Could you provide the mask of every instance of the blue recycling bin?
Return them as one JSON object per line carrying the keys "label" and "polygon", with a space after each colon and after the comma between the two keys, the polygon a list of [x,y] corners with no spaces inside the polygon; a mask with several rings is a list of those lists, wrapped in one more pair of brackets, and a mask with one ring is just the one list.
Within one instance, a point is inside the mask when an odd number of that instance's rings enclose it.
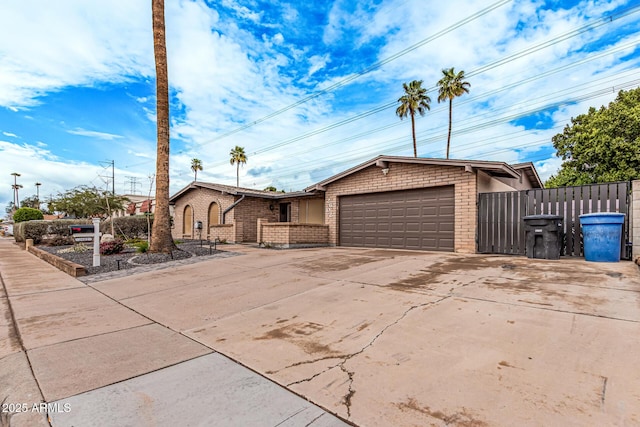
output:
{"label": "blue recycling bin", "polygon": [[622,229],[626,215],[622,213],[617,213],[603,212],[580,215],[580,220],[583,232],[584,254],[586,261],[601,262],[616,262],[620,261],[621,249]]}

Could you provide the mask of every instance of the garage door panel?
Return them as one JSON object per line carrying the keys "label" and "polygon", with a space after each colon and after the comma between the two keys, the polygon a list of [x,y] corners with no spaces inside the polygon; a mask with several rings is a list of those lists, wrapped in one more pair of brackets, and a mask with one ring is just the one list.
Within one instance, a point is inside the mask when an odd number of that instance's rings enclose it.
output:
{"label": "garage door panel", "polygon": [[448,215],[453,216],[454,214],[454,207],[452,206],[440,206],[437,211],[438,215]]}
{"label": "garage door panel", "polygon": [[350,246],[382,247],[450,251],[454,250],[454,186],[439,187],[349,196],[341,196],[340,201],[340,244]]}
{"label": "garage door panel", "polygon": [[401,223],[395,222],[396,223],[391,223],[391,232],[394,233],[403,233],[405,230],[405,223]]}
{"label": "garage door panel", "polygon": [[406,223],[405,228],[406,233],[420,233],[422,230],[422,224],[419,222],[410,222]]}

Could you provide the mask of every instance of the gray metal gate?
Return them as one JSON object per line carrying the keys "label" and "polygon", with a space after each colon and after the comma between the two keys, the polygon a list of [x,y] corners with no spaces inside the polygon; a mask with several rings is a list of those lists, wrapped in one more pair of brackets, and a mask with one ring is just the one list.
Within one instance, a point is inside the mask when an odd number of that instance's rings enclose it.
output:
{"label": "gray metal gate", "polygon": [[621,254],[623,259],[631,259],[629,240],[629,204],[630,182],[618,182],[616,183],[596,184],[581,186],[479,194],[478,207],[478,252],[485,253],[525,255],[525,237],[523,217],[528,215],[545,214],[560,215],[564,217],[564,256],[583,256],[582,233],[578,215],[597,212],[618,212],[626,214],[622,241]]}

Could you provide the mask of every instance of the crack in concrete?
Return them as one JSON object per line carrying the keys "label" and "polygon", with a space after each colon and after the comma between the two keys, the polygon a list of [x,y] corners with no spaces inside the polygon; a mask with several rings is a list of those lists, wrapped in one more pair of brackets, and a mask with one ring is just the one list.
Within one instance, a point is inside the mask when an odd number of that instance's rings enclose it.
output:
{"label": "crack in concrete", "polygon": [[608,377],[602,377],[603,379],[603,384],[601,394],[601,406],[603,407],[605,403],[606,391],[607,387]]}
{"label": "crack in concrete", "polygon": [[[347,410],[347,419],[350,419],[351,407],[351,400],[356,391],[353,388],[355,372],[349,371],[345,366],[346,362],[364,352],[370,347],[390,328],[396,325],[406,317],[412,311],[419,308],[431,305],[436,305],[445,300],[455,296],[450,294],[435,301],[427,302],[411,306],[406,310],[394,321],[390,323],[383,328],[371,339],[369,343],[356,352],[339,357],[329,357],[332,358],[340,358],[342,361],[319,372],[309,377],[287,384],[286,388],[302,383],[311,381],[321,375],[337,367],[348,376],[349,387],[346,395],[342,397],[342,402],[345,406]],[[290,366],[297,366],[302,365],[308,362],[313,363],[316,361],[330,358],[326,357],[313,361],[298,362]]]}
{"label": "crack in concrete", "polygon": [[469,299],[470,300],[487,302],[504,305],[529,308],[535,310],[544,310],[556,312],[576,315],[580,315],[592,317],[626,322],[633,323],[640,323],[640,321],[636,320],[620,318],[609,316],[592,313],[578,312],[576,311],[564,310],[556,308],[549,308],[542,306],[535,306],[527,304],[516,304],[516,303],[500,301],[486,298],[482,298],[462,295],[461,293],[456,295],[451,295],[461,298]]}
{"label": "crack in concrete", "polygon": [[[310,364],[325,360],[338,359],[343,359],[348,355],[338,355],[336,356],[326,356],[315,359],[302,361],[291,364],[284,367],[280,369],[266,372],[268,374],[275,374],[287,369],[294,367]],[[338,365],[334,365],[334,367],[336,366]]]}
{"label": "crack in concrete", "polygon": [[348,393],[343,397],[342,402],[345,406],[347,410],[347,419],[350,419],[351,413],[351,402],[352,398],[356,391],[353,388],[353,377],[355,374],[355,372],[348,371],[344,365],[346,362],[346,360],[339,365],[339,366],[342,371],[347,374],[349,383],[348,389]]}

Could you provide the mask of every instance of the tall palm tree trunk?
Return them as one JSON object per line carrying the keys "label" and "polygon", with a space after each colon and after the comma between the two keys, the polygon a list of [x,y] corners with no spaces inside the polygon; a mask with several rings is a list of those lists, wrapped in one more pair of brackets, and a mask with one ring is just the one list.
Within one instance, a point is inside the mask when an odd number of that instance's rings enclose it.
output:
{"label": "tall palm tree trunk", "polygon": [[169,205],[169,145],[170,140],[169,107],[169,91],[165,35],[164,0],[152,0],[153,31],[154,41],[154,52],[156,68],[157,114],[157,149],[156,172],[156,206],[153,225],[150,252],[156,252],[169,253],[176,249],[171,233]]}
{"label": "tall palm tree trunk", "polygon": [[240,163],[238,160],[237,165],[237,185],[236,185],[239,189],[239,169]]}
{"label": "tall palm tree trunk", "polygon": [[446,159],[449,159],[450,145],[451,134],[452,128],[452,100],[450,97],[449,102],[449,119],[448,136],[446,154]]}
{"label": "tall palm tree trunk", "polygon": [[418,158],[417,157],[417,146],[416,142],[415,125],[415,121],[414,114],[411,114],[412,130],[413,143],[414,157]]}

